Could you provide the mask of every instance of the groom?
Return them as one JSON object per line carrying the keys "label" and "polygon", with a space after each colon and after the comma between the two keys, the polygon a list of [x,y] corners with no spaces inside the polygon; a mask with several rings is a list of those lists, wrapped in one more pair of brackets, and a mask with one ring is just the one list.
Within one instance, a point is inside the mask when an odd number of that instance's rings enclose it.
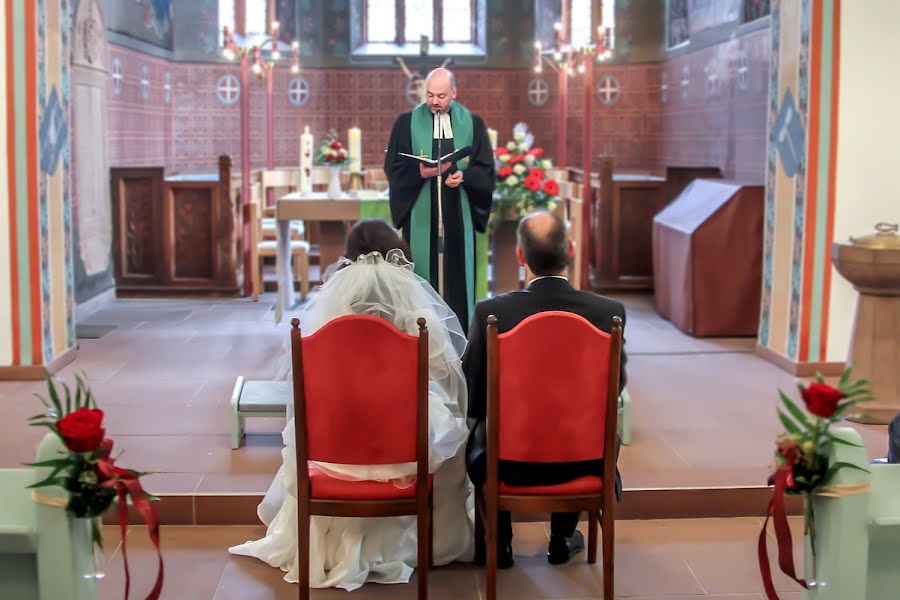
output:
{"label": "groom", "polygon": [[[487,408],[486,327],[488,315],[497,316],[499,334],[509,331],[529,316],[546,311],[564,311],[581,315],[603,332],[611,332],[613,318],[619,316],[625,324],[625,308],[620,302],[589,292],[579,291],[572,287],[565,276],[575,245],[568,239],[565,222],[558,216],[548,212],[534,212],[523,218],[519,225],[517,254],[520,263],[525,265],[528,284],[525,290],[509,292],[481,302],[477,305],[469,332],[469,341],[463,363],[469,391],[468,415],[471,431],[467,451],[467,466],[470,478],[476,487],[482,487],[486,477],[486,416]],[[603,460],[572,463],[531,463],[499,461],[499,479],[509,485],[520,486],[560,484],[587,475],[597,475],[603,473]],[[583,548],[583,536],[576,529],[579,513],[552,513],[551,518],[551,535],[547,560],[553,564],[562,564]],[[498,523],[498,568],[509,568],[513,563],[511,547],[512,529],[510,512],[500,512]],[[623,349],[621,357],[620,392],[625,386],[625,354]],[[476,563],[484,557],[484,540],[476,540]],[[615,485],[617,497],[620,493],[621,483],[617,472]]]}

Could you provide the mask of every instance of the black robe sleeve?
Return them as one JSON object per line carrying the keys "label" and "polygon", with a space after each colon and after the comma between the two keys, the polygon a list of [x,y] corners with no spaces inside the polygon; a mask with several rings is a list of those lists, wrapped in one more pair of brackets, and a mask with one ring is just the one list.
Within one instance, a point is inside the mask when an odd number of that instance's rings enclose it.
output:
{"label": "black robe sleeve", "polygon": [[409,216],[423,184],[417,163],[398,155],[399,152],[412,154],[410,129],[411,113],[407,112],[399,116],[393,126],[385,157],[384,169],[389,185],[390,203],[393,225],[398,228],[402,226]]}
{"label": "black robe sleeve", "polygon": [[474,228],[480,232],[486,231],[492,204],[492,196],[495,184],[494,156],[483,120],[478,116],[473,114],[473,135],[472,152],[462,185],[467,193],[472,214]]}

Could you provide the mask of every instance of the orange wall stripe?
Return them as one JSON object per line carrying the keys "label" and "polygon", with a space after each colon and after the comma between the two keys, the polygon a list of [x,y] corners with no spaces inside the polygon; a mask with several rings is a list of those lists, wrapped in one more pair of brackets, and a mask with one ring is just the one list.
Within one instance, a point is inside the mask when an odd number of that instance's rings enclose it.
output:
{"label": "orange wall stripe", "polygon": [[[841,27],[840,15],[841,0],[834,0],[833,14],[832,59],[831,94],[831,143],[829,157],[829,192],[827,202],[827,221],[825,237],[830,243],[834,238],[834,224],[836,200],[835,196],[837,163],[837,151],[839,139],[839,90]],[[821,360],[825,360],[827,349],[832,269],[830,250],[826,254],[822,292],[823,296],[821,323],[820,346],[820,354]]]}
{"label": "orange wall stripe", "polygon": [[21,364],[21,338],[19,304],[19,280],[17,242],[18,237],[16,211],[17,207],[16,180],[16,150],[15,131],[18,126],[15,116],[15,99],[14,42],[16,34],[14,27],[13,3],[8,1],[5,5],[5,14],[7,35],[5,52],[7,109],[5,117],[7,121],[7,153],[9,201],[9,226],[10,266],[11,296],[11,325],[12,363],[16,365]]}
{"label": "orange wall stripe", "polygon": [[42,329],[40,247],[38,182],[37,82],[37,59],[36,43],[37,29],[35,0],[26,0],[25,5],[26,87],[26,117],[27,137],[28,185],[29,249],[30,284],[32,292],[31,301],[31,310],[32,364],[37,365],[43,364],[42,344],[43,340]]}

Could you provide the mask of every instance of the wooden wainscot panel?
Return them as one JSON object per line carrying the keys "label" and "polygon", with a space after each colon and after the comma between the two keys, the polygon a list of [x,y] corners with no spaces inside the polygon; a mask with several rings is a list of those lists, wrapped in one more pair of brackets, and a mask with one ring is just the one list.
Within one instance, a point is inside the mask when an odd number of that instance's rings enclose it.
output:
{"label": "wooden wainscot panel", "polygon": [[117,290],[121,292],[203,292],[236,293],[238,285],[238,212],[235,199],[231,192],[230,158],[221,156],[218,176],[178,176],[165,180],[162,168],[128,169],[111,169],[114,217]]}
{"label": "wooden wainscot panel", "polygon": [[113,206],[115,278],[118,286],[139,286],[160,285],[163,280],[163,250],[160,223],[160,205],[158,200],[161,194],[163,168],[112,168],[111,173],[111,193]]}

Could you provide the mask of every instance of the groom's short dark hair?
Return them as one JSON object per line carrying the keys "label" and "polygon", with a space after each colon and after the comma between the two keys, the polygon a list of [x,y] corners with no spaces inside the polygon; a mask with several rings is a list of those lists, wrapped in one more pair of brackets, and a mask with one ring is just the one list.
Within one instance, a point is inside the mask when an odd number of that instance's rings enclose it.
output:
{"label": "groom's short dark hair", "polygon": [[383,220],[379,219],[364,219],[354,225],[347,237],[345,256],[351,260],[356,260],[359,256],[378,251],[385,258],[390,250],[398,249],[403,252],[407,260],[411,260],[411,254],[408,246],[393,227]]}
{"label": "groom's short dark hair", "polygon": [[557,275],[569,265],[568,242],[566,225],[562,218],[556,214],[546,211],[535,211],[525,216],[518,225],[518,242],[523,252],[527,264],[532,273],[537,276]]}

